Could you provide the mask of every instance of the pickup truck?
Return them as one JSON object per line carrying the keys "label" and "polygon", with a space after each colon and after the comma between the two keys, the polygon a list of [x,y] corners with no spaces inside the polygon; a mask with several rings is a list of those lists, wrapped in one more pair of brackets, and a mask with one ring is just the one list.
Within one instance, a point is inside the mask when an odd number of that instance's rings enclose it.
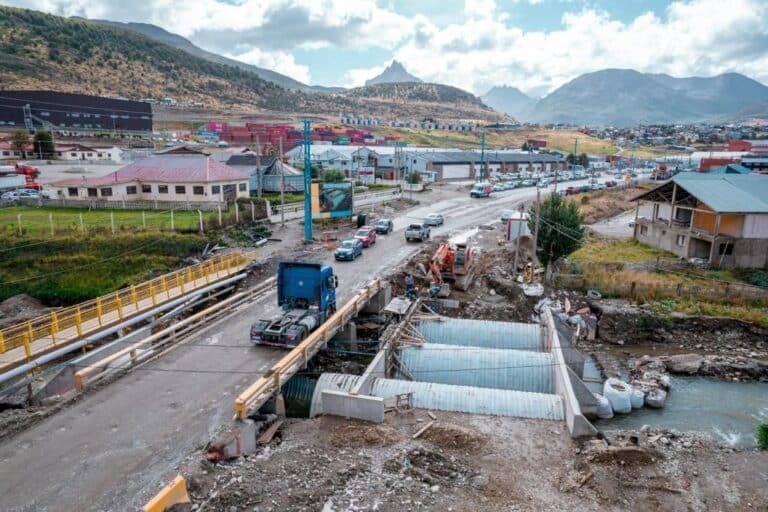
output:
{"label": "pickup truck", "polygon": [[425,224],[410,224],[405,231],[405,237],[406,241],[410,241],[414,240],[419,241],[424,241],[430,238],[430,227]]}

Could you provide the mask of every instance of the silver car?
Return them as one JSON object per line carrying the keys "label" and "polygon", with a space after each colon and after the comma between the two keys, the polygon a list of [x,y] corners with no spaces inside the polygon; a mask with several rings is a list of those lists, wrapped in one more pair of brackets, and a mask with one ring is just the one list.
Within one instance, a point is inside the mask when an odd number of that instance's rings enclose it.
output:
{"label": "silver car", "polygon": [[443,215],[436,213],[429,213],[425,219],[424,224],[431,226],[439,226],[444,223],[444,219]]}

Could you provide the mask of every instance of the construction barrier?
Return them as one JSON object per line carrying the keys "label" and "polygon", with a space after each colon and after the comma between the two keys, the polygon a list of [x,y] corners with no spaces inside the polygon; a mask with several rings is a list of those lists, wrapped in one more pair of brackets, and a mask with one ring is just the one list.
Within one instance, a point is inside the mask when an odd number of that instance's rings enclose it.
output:
{"label": "construction barrier", "polygon": [[279,391],[282,385],[300,369],[306,366],[309,360],[355,315],[383,288],[382,281],[377,279],[369,284],[343,306],[324,323],[276,364],[260,378],[239,395],[235,401],[234,407],[236,417],[241,420],[246,419],[252,411],[259,407],[274,394]]}
{"label": "construction barrier", "polygon": [[[235,270],[239,270],[247,261],[247,257],[241,253],[232,253],[218,256],[196,265],[190,266],[137,285],[132,285],[117,291],[77,305],[60,309],[25,322],[8,327],[0,330],[0,355],[20,347],[24,347],[24,353],[20,360],[29,360],[38,354],[66,344],[91,333],[96,332],[105,326],[123,321],[127,317],[167,301],[174,297],[228,276]],[[45,339],[45,343],[34,343]]]}
{"label": "construction barrier", "polygon": [[168,508],[174,505],[179,504],[190,503],[191,501],[188,494],[185,479],[180,475],[178,475],[142,508],[144,512],[163,512]]}

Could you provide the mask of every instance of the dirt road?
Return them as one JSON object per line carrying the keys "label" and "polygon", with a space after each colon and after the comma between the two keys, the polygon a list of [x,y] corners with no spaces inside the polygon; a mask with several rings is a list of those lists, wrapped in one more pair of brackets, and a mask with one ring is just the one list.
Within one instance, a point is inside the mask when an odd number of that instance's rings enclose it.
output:
{"label": "dirt road", "polygon": [[[105,388],[85,396],[74,405],[0,445],[0,509],[6,511],[135,510],[169,480],[184,457],[210,440],[218,428],[230,419],[235,396],[285,354],[282,350],[251,347],[248,335],[250,322],[274,313],[274,296],[270,295],[220,324],[209,327],[159,360]],[[489,199],[469,199],[468,193],[451,184],[417,196],[422,205],[395,218],[395,231],[388,236],[383,236],[354,263],[333,263],[330,251],[318,253],[318,258],[333,264],[340,280],[339,299],[344,302],[362,285],[396,265],[417,249],[420,244],[405,244],[402,228],[430,212],[443,213],[447,218],[444,226],[433,229],[433,236],[457,233],[477,225],[498,219],[501,210],[533,197],[536,189],[525,189],[502,192]],[[287,248],[295,247],[300,231],[295,224],[275,231]]]}

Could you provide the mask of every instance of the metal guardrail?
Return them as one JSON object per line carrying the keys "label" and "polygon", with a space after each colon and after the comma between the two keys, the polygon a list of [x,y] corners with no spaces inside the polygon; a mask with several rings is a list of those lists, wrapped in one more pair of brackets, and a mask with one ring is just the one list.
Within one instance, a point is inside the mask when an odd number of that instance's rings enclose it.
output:
{"label": "metal guardrail", "polygon": [[309,335],[306,339],[293,349],[260,378],[237,397],[234,406],[236,418],[243,420],[254,410],[268,400],[270,396],[279,391],[282,385],[300,369],[305,366],[312,357],[377,293],[383,288],[383,282],[377,279],[369,284],[343,306],[323,324]]}
{"label": "metal guardrail", "polygon": [[[68,343],[98,330],[107,325],[124,320],[126,309],[131,309],[131,315],[145,308],[140,304],[144,301],[147,307],[153,307],[172,298],[171,290],[178,290],[183,294],[196,288],[197,281],[204,279],[207,284],[231,273],[232,269],[241,267],[247,260],[246,256],[240,253],[232,253],[218,256],[199,264],[188,267],[137,285],[132,285],[117,291],[77,305],[61,309],[16,325],[0,330],[0,355],[23,346],[27,361],[37,354]],[[51,343],[42,347],[32,347],[33,343],[49,337]]]}

